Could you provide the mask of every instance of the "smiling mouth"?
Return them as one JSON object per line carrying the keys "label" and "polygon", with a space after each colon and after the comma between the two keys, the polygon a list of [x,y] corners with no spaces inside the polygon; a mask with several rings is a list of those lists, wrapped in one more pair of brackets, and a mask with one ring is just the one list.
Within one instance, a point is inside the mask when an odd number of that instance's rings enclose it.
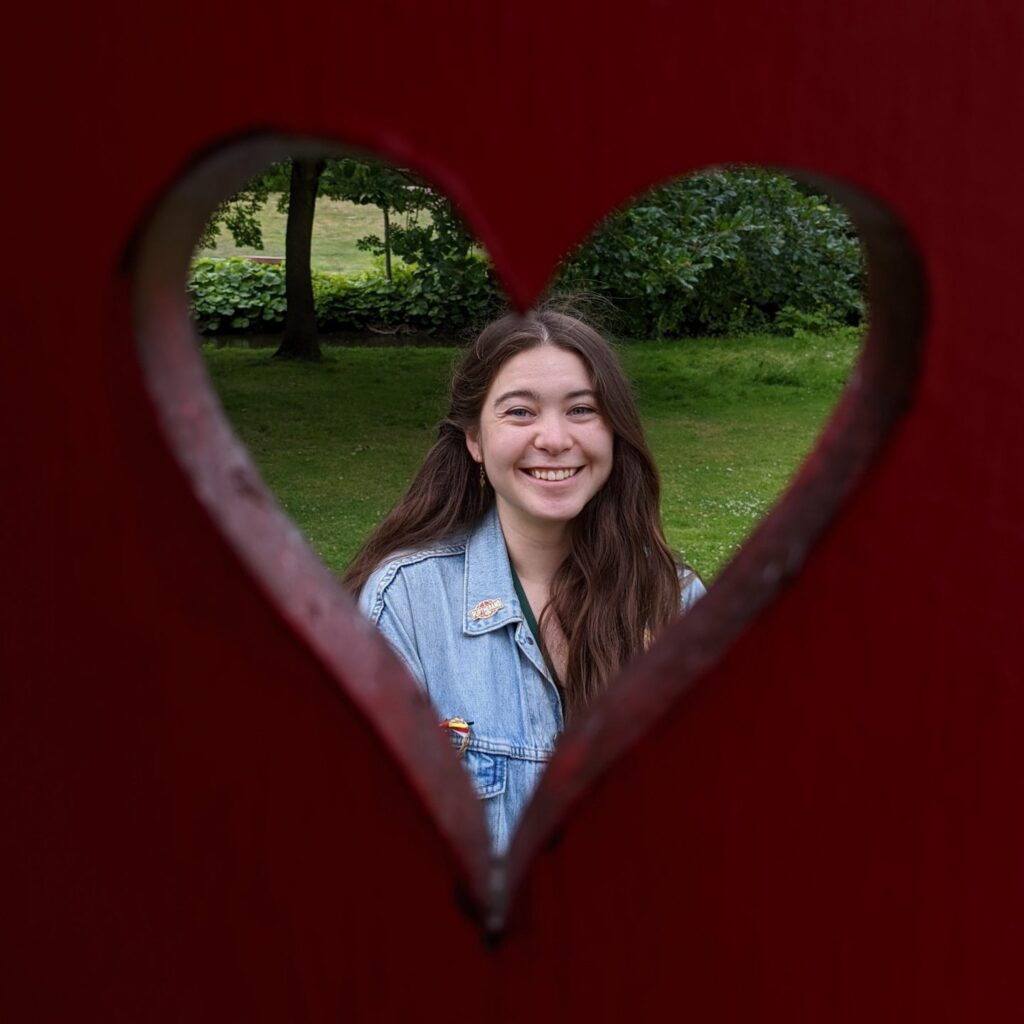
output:
{"label": "smiling mouth", "polygon": [[581,467],[576,468],[556,469],[529,469],[524,471],[533,478],[538,480],[553,481],[562,481],[570,478],[576,475],[579,471]]}

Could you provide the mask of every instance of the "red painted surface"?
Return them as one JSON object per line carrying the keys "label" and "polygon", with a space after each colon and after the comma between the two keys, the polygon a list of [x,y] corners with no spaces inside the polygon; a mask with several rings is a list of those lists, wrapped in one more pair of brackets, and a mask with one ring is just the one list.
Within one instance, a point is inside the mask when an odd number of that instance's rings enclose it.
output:
{"label": "red painted surface", "polygon": [[[18,263],[9,269],[3,385],[5,589],[0,766],[4,914],[0,1009],[4,1020],[406,1020],[469,1012],[497,1020],[650,1017],[667,1003],[696,1020],[1017,1020],[1024,1009],[1014,974],[1024,940],[1024,778],[1021,625],[1024,350],[1019,343],[1019,213],[1011,179],[1024,154],[1024,18],[1017,4],[908,3],[671,5],[424,4],[320,5],[292,24],[277,10],[229,1],[213,7],[185,2],[161,25],[121,1],[58,22],[44,9],[20,12],[30,36],[4,61],[5,131]],[[707,163],[742,160],[811,170],[850,182],[895,209],[918,245],[932,295],[914,406],[794,581],[709,673],[589,789],[527,871],[502,944],[488,949],[465,911],[466,859],[441,831],[373,727],[224,539],[167,446],[135,356],[126,247],[166,189],[201,152],[257,128],[348,142],[412,163],[446,187],[467,213],[519,301],[533,296],[560,255],[605,212],[644,185]],[[274,88],[241,88],[216,73],[232,57],[275,62]],[[51,224],[66,225],[90,256],[56,274]],[[73,191],[76,223],[62,212]]]}

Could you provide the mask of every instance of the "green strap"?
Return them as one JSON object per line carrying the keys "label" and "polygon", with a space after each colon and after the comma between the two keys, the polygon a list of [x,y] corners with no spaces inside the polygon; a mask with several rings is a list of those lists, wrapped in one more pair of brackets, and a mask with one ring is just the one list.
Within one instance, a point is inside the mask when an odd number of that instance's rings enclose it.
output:
{"label": "green strap", "polygon": [[551,676],[558,686],[560,684],[552,664],[547,654],[534,613],[526,596],[519,578],[511,562],[509,562],[514,588],[528,626],[531,631]]}

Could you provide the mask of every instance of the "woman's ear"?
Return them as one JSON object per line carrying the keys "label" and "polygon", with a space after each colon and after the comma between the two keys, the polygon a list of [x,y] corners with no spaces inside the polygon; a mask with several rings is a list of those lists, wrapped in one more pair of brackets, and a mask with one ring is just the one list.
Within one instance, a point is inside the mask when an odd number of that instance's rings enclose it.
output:
{"label": "woman's ear", "polygon": [[478,432],[475,430],[467,430],[465,433],[465,439],[467,448],[474,460],[481,464],[483,459],[482,452],[478,437]]}

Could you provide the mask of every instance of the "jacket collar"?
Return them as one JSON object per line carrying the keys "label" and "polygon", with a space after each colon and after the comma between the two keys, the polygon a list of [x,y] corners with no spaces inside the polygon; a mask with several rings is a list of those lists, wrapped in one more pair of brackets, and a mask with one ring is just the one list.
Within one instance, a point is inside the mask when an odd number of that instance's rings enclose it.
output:
{"label": "jacket collar", "polygon": [[464,613],[463,632],[468,635],[477,635],[500,628],[513,621],[523,621],[524,617],[514,588],[508,554],[496,507],[493,503],[468,536],[466,544],[464,570]]}

